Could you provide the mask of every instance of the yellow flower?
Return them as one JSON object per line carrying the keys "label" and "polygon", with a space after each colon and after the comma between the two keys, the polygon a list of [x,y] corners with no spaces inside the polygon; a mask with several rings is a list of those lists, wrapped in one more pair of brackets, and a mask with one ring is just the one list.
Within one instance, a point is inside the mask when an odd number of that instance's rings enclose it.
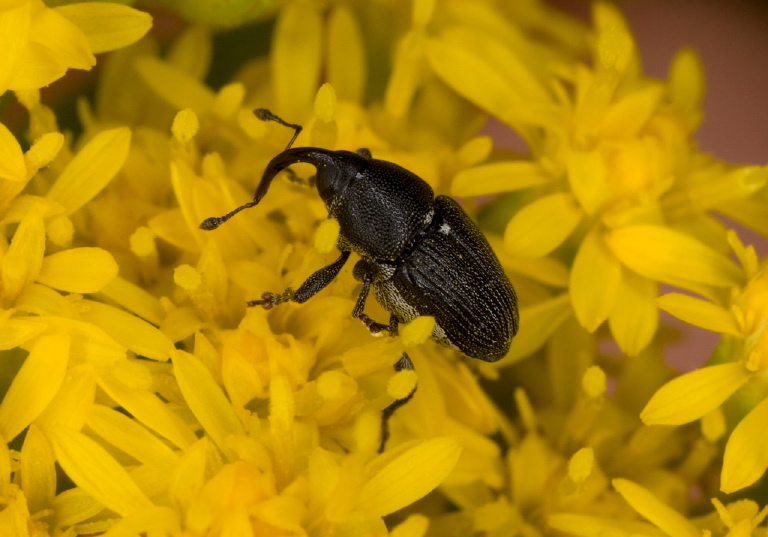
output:
{"label": "yellow flower", "polygon": [[0,6],[0,47],[4,52],[0,65],[0,96],[9,89],[18,91],[37,89],[47,85],[64,75],[67,69],[91,69],[95,64],[94,54],[123,47],[137,40],[147,32],[151,25],[151,17],[126,6],[102,3],[86,3],[50,8],[39,0],[13,0]]}
{"label": "yellow flower", "polygon": [[648,403],[640,417],[647,423],[677,425],[698,419],[716,409],[750,381],[753,388],[745,392],[742,403],[747,411],[741,409],[742,419],[732,432],[726,445],[721,478],[721,489],[725,492],[733,492],[752,484],[763,475],[768,467],[768,460],[760,440],[768,415],[768,400],[765,393],[763,377],[768,365],[768,307],[768,275],[764,270],[765,261],[759,262],[752,246],[744,247],[734,232],[729,232],[729,239],[733,249],[742,264],[746,285],[733,288],[729,300],[721,305],[715,297],[709,301],[678,293],[670,293],[659,298],[660,306],[674,315],[694,325],[722,333],[721,351],[715,353],[715,358],[725,363],[710,366],[682,375],[663,386]]}
{"label": "yellow flower", "polygon": [[743,535],[755,535],[754,531],[761,524],[768,514],[768,506],[758,512],[758,505],[748,500],[735,501],[726,506],[716,499],[712,500],[717,513],[700,520],[690,521],[656,497],[653,493],[634,482],[624,479],[614,479],[613,486],[630,505],[635,510],[652,524],[638,523],[627,524],[622,521],[603,517],[592,517],[580,515],[557,515],[550,519],[555,527],[568,533],[571,528],[577,526],[590,533],[602,533],[609,532],[621,535],[638,534],[654,534],[659,530],[666,535],[697,537],[701,535],[724,535],[728,537],[735,537]]}
{"label": "yellow flower", "polygon": [[[531,154],[531,161],[496,161],[463,171],[453,181],[451,193],[461,196],[513,191],[522,193],[509,199],[517,211],[505,226],[504,247],[509,254],[524,259],[525,272],[545,284],[567,285],[573,313],[584,328],[593,333],[606,321],[621,351],[634,356],[650,343],[658,326],[657,294],[659,281],[698,291],[702,285],[728,287],[740,283],[738,269],[717,251],[724,245],[712,244],[708,233],[717,225],[705,211],[742,200],[762,187],[768,177],[764,168],[747,167],[730,170],[697,153],[688,139],[699,120],[703,81],[700,64],[693,51],[682,50],[674,60],[667,84],[642,76],[634,42],[622,17],[609,3],[596,2],[593,9],[596,31],[591,67],[581,64],[565,65],[542,60],[532,65],[515,64],[515,87],[498,75],[498,66],[510,64],[487,54],[490,37],[480,37],[449,62],[435,54],[429,58],[447,83],[523,135]],[[522,322],[549,325],[549,334],[565,318],[562,306],[534,310],[522,309]],[[563,283],[556,260],[567,263],[571,275]],[[536,347],[532,334],[521,333],[527,351]],[[540,82],[546,77],[555,80],[547,87]]]}
{"label": "yellow flower", "polygon": [[[762,451],[765,277],[753,251],[730,238],[742,268],[729,260],[725,229],[709,215],[714,210],[766,234],[766,168],[723,164],[697,152],[690,138],[699,121],[703,74],[693,51],[679,53],[665,82],[643,77],[632,37],[618,10],[603,2],[594,4],[594,30],[539,2],[435,1],[230,3],[215,13],[192,2],[166,2],[196,23],[178,25],[173,35],[147,33],[150,17],[123,5],[85,2],[49,9],[39,1],[9,0],[0,8],[1,80],[30,114],[24,141],[0,123],[0,394],[0,527],[14,535],[200,536],[484,536],[617,533],[749,533],[765,517],[753,501],[711,505],[729,408],[719,404],[747,382],[754,387],[739,409],[753,409],[730,435],[723,470],[723,489],[736,490],[765,471]],[[296,287],[337,257],[338,225],[310,185],[314,168],[299,165],[274,180],[262,202],[211,233],[198,225],[249,201],[268,161],[283,151],[293,133],[277,123],[260,121],[252,111],[263,106],[304,127],[294,144],[352,151],[362,147],[417,173],[439,194],[461,195],[466,211],[480,222],[520,294],[523,326],[508,356],[496,363],[466,362],[428,339],[436,321],[426,316],[400,327],[398,338],[375,338],[351,315],[359,293],[351,264],[310,301],[265,309],[245,307],[264,292]],[[677,380],[685,390],[651,402],[642,417],[702,418],[700,428],[646,427],[637,415],[670,374],[662,362],[665,336],[657,330],[658,307],[726,335],[711,367]],[[78,127],[61,129],[37,89],[110,49],[99,69],[93,100],[78,100]],[[240,44],[270,41],[268,54],[247,58],[234,73],[216,74],[223,43],[232,38]],[[531,157],[511,157],[479,129],[490,118],[506,123],[527,142]],[[379,453],[382,410],[416,388],[415,397],[395,414],[385,452]],[[658,297],[658,281],[677,285],[706,299]],[[277,17],[213,38],[213,26],[233,25],[269,13]],[[604,321],[627,359],[606,357]],[[406,349],[416,370],[392,371]],[[372,299],[365,310],[376,321],[388,314]]]}

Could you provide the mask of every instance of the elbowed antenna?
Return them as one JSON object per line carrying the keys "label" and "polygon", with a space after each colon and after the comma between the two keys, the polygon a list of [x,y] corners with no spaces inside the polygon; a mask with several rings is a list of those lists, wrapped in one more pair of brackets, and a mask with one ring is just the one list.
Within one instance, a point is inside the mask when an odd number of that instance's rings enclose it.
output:
{"label": "elbowed antenna", "polygon": [[252,207],[258,204],[258,201],[252,201],[241,206],[237,208],[223,216],[219,217],[210,217],[204,220],[199,226],[200,229],[207,230],[213,230],[217,228],[233,216],[242,210],[248,208]]}
{"label": "elbowed antenna", "polygon": [[[257,205],[265,193],[273,177],[282,170],[277,170],[270,176],[264,175],[258,187],[253,201],[249,202],[220,217],[209,217],[200,224],[199,228],[205,230],[214,230],[233,216],[242,210]],[[268,110],[263,108],[254,110],[254,114],[263,121],[274,121],[295,131],[292,137],[286,147],[286,151],[291,148],[303,128],[302,126],[288,123]]]}
{"label": "elbowed antenna", "polygon": [[288,123],[268,110],[263,108],[259,108],[254,111],[254,114],[263,121],[274,121],[284,126],[294,129],[294,135],[286,146],[286,150],[291,148],[294,142],[302,130],[303,126]]}

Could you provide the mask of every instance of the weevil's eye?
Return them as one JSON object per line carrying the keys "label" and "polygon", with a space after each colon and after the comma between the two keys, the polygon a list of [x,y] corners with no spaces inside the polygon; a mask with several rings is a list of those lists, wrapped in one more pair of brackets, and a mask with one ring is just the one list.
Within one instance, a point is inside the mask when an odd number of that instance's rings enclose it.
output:
{"label": "weevil's eye", "polygon": [[372,157],[371,151],[367,148],[360,148],[358,149],[357,149],[356,153],[360,156],[367,159],[371,159]]}

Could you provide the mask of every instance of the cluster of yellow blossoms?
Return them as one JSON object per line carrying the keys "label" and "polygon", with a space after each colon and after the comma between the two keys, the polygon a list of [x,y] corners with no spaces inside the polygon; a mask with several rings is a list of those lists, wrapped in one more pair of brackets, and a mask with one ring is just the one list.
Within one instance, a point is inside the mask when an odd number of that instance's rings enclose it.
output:
{"label": "cluster of yellow blossoms", "polygon": [[[40,0],[0,0],[0,111],[25,108],[29,120],[14,132],[0,122],[0,536],[204,537],[295,536],[492,537],[551,535],[767,535],[763,476],[768,466],[768,384],[768,274],[765,262],[728,227],[736,223],[768,237],[768,168],[724,164],[697,150],[691,136],[700,120],[704,76],[695,52],[683,50],[674,58],[666,81],[644,77],[631,33],[616,6],[597,0],[589,27],[535,0],[424,0],[237,2],[164,1],[183,28],[164,40],[148,14],[121,4],[89,2],[48,7]],[[211,233],[197,226],[248,201],[268,160],[283,150],[292,133],[278,124],[260,122],[251,111],[262,106],[305,128],[295,145],[353,150],[363,147],[422,176],[437,192],[457,196],[485,232],[519,293],[521,327],[508,356],[496,363],[471,362],[427,339],[418,322],[403,328],[401,338],[375,338],[350,315],[359,289],[349,267],[309,302],[265,310],[244,305],[264,292],[294,287],[338,255],[322,201],[300,181],[278,178],[262,202]],[[663,364],[669,329],[659,328],[659,309],[723,337],[703,368],[679,375]],[[64,130],[38,91],[73,69],[91,69],[100,58],[94,98],[77,101],[78,125]],[[269,42],[268,53],[250,57],[214,89],[204,82],[225,41],[215,39],[215,26],[224,24],[239,38]],[[387,450],[378,454],[380,411],[414,387],[414,372],[391,370],[406,347],[415,365],[419,389],[412,401],[395,414]],[[481,129],[489,119],[516,132],[528,146],[525,155],[497,149]],[[388,316],[372,299],[365,310],[377,321]],[[604,340],[615,341],[622,357],[604,351]],[[678,290],[659,296],[660,282]],[[299,179],[314,172],[296,165]]]}

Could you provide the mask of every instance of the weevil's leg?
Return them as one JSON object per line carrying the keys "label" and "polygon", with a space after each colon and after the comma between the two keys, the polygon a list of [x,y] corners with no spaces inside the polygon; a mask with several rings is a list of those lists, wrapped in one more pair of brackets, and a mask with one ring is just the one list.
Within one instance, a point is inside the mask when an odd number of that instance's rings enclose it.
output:
{"label": "weevil's leg", "polygon": [[296,290],[289,288],[282,294],[277,294],[269,292],[264,293],[261,300],[256,300],[247,302],[248,307],[261,306],[265,309],[270,309],[274,306],[289,301],[293,301],[299,303],[303,303],[327,286],[338,274],[348,259],[351,251],[342,251],[341,256],[333,263],[320,269],[314,273]]}
{"label": "weevil's leg", "polygon": [[363,312],[370,288],[374,280],[374,272],[371,264],[365,260],[361,260],[355,265],[354,272],[354,277],[363,283],[363,286],[352,313],[353,318],[360,319],[373,335],[377,335],[386,330],[392,336],[397,335],[397,320],[392,316],[389,325],[376,322],[371,319]]}
{"label": "weevil's leg", "polygon": [[[383,452],[390,433],[389,430],[389,421],[395,411],[410,401],[416,391],[417,387],[415,387],[406,397],[396,400],[388,406],[382,411],[381,428],[381,439],[378,452],[381,453]],[[401,357],[394,366],[396,372],[404,370],[414,370],[413,364],[407,354],[403,353]]]}

